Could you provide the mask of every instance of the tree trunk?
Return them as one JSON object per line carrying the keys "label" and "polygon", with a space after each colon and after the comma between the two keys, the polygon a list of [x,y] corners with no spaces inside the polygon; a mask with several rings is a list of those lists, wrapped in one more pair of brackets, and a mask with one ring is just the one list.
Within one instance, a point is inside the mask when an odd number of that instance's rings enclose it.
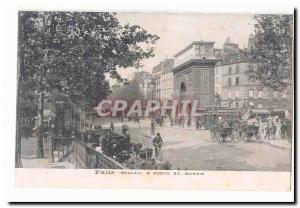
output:
{"label": "tree trunk", "polygon": [[16,130],[16,135],[15,160],[15,166],[16,168],[20,168],[22,167],[21,156],[21,122],[20,109],[21,105],[20,100],[20,87],[21,89],[20,82],[20,78],[21,68],[23,65],[23,54],[20,50],[20,46],[18,44],[18,74],[17,93],[17,97],[16,122],[17,127]]}
{"label": "tree trunk", "polygon": [[43,116],[44,104],[44,94],[43,89],[40,96],[40,97],[38,113],[39,123],[38,127],[37,142],[37,150],[36,155],[39,159],[40,158],[44,157],[43,144],[43,136],[44,132],[43,125],[44,114]]}
{"label": "tree trunk", "polygon": [[15,168],[22,168],[21,153],[21,136],[19,132],[18,134],[18,130],[17,128],[16,143],[16,148],[15,163]]}

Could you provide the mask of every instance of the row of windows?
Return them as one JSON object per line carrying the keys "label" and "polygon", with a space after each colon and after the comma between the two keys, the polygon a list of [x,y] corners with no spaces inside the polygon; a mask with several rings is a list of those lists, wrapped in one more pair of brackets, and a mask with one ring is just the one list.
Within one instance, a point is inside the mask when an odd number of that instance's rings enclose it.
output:
{"label": "row of windows", "polygon": [[[249,90],[248,93],[248,97],[254,97],[254,90]],[[257,94],[258,98],[262,98],[263,96],[263,91],[261,90],[259,90]],[[275,98],[279,97],[278,94],[278,92],[277,91],[273,91],[272,94],[273,98]],[[286,93],[282,93],[281,96],[283,98],[287,98],[287,94]]]}
{"label": "row of windows", "polygon": [[[240,69],[239,65],[236,65],[235,70],[235,74],[239,74],[240,73]],[[228,69],[228,74],[230,75],[234,73],[233,70],[234,69],[230,66]]]}
{"label": "row of windows", "polygon": [[[228,107],[233,108],[238,108],[242,107],[242,103],[241,103],[237,101],[235,102],[229,102]],[[260,103],[258,103],[256,107],[259,108],[263,108],[263,105]],[[255,107],[253,102],[249,102],[249,106],[253,107],[254,108]]]}
{"label": "row of windows", "polygon": [[169,90],[167,91],[162,91],[161,93],[161,97],[164,98],[172,98],[173,92],[174,91]]}
{"label": "row of windows", "polygon": [[[226,100],[227,98],[230,99],[239,98],[240,94],[240,91],[230,91],[228,92],[223,92],[223,96]],[[264,94],[262,90],[258,90],[260,91],[257,91],[257,97],[259,98],[268,97],[268,95]],[[255,90],[248,90],[248,97],[250,98],[254,98],[255,96]],[[273,98],[278,98],[279,96],[278,92],[274,90],[272,94]],[[286,93],[282,93],[281,96],[281,98],[287,98],[287,94]]]}
{"label": "row of windows", "polygon": [[233,98],[231,99],[238,98],[239,98],[239,91],[234,91],[232,92],[228,92],[228,99],[230,99]]}
{"label": "row of windows", "polygon": [[161,87],[162,89],[166,89],[171,88],[172,90],[173,86],[173,80],[171,79],[167,79],[169,80],[166,80],[161,83]]}
{"label": "row of windows", "polygon": [[[212,47],[210,46],[200,47],[200,45],[196,44],[195,47],[195,51],[196,55],[209,55],[211,53],[212,49]],[[203,50],[203,51],[201,50],[202,48]]]}
{"label": "row of windows", "polygon": [[[236,77],[235,82],[235,86],[239,86],[240,82],[239,77]],[[228,78],[228,85],[229,87],[233,86],[232,83],[232,82],[231,78]]]}

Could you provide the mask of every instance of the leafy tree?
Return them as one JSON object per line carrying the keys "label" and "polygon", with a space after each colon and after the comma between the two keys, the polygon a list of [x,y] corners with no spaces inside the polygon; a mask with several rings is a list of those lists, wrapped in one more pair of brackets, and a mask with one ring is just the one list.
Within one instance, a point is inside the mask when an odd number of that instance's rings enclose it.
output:
{"label": "leafy tree", "polygon": [[261,84],[274,90],[284,91],[290,86],[293,74],[292,72],[293,42],[293,15],[271,15],[257,15],[253,18],[256,20],[254,34],[250,37],[249,54],[250,61],[256,65],[257,70],[249,70],[249,78],[253,78],[260,81]]}
{"label": "leafy tree", "polygon": [[130,102],[134,101],[135,100],[140,100],[144,98],[143,94],[139,86],[139,83],[134,80],[126,82],[121,88],[117,90],[112,92],[108,97],[110,99],[114,100],[119,99],[126,100]]}
{"label": "leafy tree", "polygon": [[[34,98],[39,101],[38,111],[39,113],[39,128],[37,156],[43,157],[43,129],[42,125],[43,117],[43,109],[44,99],[48,102],[67,101],[74,102],[84,100],[88,102],[90,107],[94,106],[102,99],[110,93],[108,82],[104,77],[108,74],[112,78],[122,82],[124,80],[116,70],[131,67],[139,68],[142,67],[141,61],[152,56],[154,48],[150,45],[154,44],[158,40],[158,36],[150,34],[138,25],[120,25],[114,13],[78,12],[22,12],[19,12],[19,45],[18,49],[19,67],[19,82],[31,80],[33,86],[30,91],[34,91]],[[24,94],[18,93],[19,98]]]}

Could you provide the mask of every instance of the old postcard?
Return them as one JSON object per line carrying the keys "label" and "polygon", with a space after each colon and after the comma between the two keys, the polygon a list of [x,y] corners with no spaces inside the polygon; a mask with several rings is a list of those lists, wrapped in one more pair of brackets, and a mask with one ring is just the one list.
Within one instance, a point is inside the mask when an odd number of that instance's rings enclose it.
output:
{"label": "old postcard", "polygon": [[219,14],[147,12],[18,11],[18,61],[17,128],[15,155],[16,187],[134,188],[245,191],[291,191],[293,182],[294,100],[294,14]]}

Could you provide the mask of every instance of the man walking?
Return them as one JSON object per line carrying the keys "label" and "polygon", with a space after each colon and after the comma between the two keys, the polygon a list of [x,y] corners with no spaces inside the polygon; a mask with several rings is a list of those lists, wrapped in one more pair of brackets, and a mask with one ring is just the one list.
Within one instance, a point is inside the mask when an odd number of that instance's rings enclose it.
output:
{"label": "man walking", "polygon": [[272,139],[275,140],[275,138],[277,127],[273,124],[275,123],[272,123],[271,130]]}
{"label": "man walking", "polygon": [[154,137],[153,142],[153,143],[155,150],[155,158],[157,158],[160,152],[163,142],[162,137],[161,138],[160,133],[156,133],[158,134]]}
{"label": "man walking", "polygon": [[265,135],[264,139],[266,139],[266,137],[269,141],[270,139],[270,127],[268,122],[265,130]]}
{"label": "man walking", "polygon": [[114,131],[114,125],[112,121],[111,122],[110,127],[112,134]]}
{"label": "man walking", "polygon": [[155,135],[155,131],[154,126],[155,126],[154,119],[151,119],[151,134],[154,135]]}

